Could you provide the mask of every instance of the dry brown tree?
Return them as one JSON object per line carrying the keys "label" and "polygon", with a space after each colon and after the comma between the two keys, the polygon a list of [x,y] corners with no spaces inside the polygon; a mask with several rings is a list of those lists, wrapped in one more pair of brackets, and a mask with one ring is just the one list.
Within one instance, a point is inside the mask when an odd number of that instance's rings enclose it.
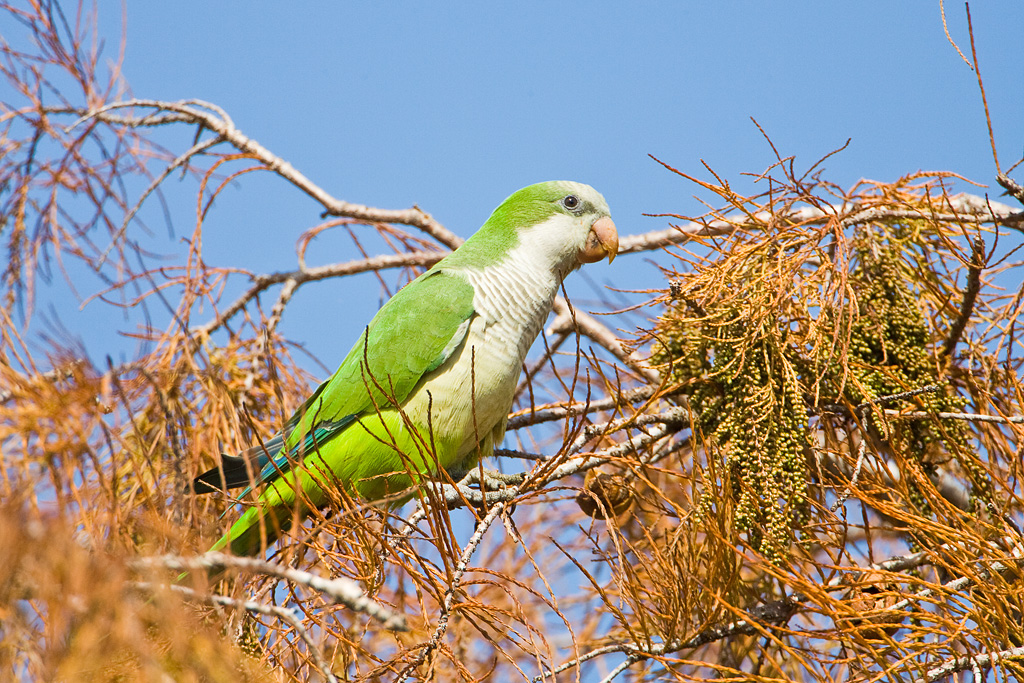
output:
{"label": "dry brown tree", "polygon": [[[132,100],[114,65],[102,62],[89,13],[65,14],[57,3],[0,3],[0,22],[23,31],[0,42],[0,235],[7,258],[0,277],[0,678],[23,680],[454,680],[938,680],[972,672],[975,680],[1024,679],[1021,358],[1021,211],[996,202],[952,173],[915,173],[892,183],[862,182],[845,190],[784,158],[756,177],[757,195],[741,196],[708,168],[701,179],[667,167],[707,202],[706,216],[668,216],[665,230],[622,238],[622,254],[658,252],[666,281],[653,283],[640,327],[621,314],[599,319],[561,300],[526,372],[501,461],[518,474],[425,484],[410,505],[391,512],[337,493],[332,502],[256,560],[202,553],[249,500],[194,496],[186,483],[224,451],[238,451],[275,432],[313,386],[278,327],[297,289],[369,271],[398,286],[460,244],[460,239],[420,209],[381,209],[341,201],[242,131],[213,103]],[[255,273],[205,259],[201,234],[213,201],[229,181],[243,185],[251,173],[266,174],[314,199],[296,263],[284,258],[278,272]],[[62,291],[125,311],[122,332],[144,342],[136,358],[97,367],[73,344],[28,333],[39,298]],[[143,216],[173,175],[192,188],[192,227],[183,257],[169,263],[146,251]],[[308,268],[302,254],[313,236],[330,229],[377,236],[385,249],[353,261]],[[71,272],[88,272],[101,287],[77,292]],[[1000,183],[1020,202],[1024,191],[1000,170]],[[224,570],[226,580],[209,585],[203,568]]]}

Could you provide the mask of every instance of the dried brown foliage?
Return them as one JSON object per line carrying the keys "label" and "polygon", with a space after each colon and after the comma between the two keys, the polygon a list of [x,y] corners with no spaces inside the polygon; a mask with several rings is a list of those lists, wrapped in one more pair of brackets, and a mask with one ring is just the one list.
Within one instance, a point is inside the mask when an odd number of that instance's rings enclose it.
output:
{"label": "dried brown foliage", "polygon": [[[339,201],[237,129],[225,113],[209,103],[134,101],[99,56],[88,12],[67,17],[55,3],[2,4],[0,15],[24,28],[25,43],[0,45],[5,93],[0,112],[0,233],[8,257],[0,292],[0,545],[0,675],[29,680],[484,680],[609,680],[629,668],[639,680],[876,680],[887,676],[931,680],[972,668],[1020,678],[1023,649],[1020,317],[1024,299],[1015,255],[1022,215],[1005,206],[950,192],[951,174],[925,174],[843,190],[782,160],[757,178],[760,194],[742,197],[723,180],[689,178],[715,210],[661,232],[622,238],[623,254],[668,248],[667,287],[655,283],[649,323],[632,336],[627,354],[609,326],[559,301],[544,351],[530,366],[510,428],[521,456],[540,453],[523,474],[483,493],[472,481],[427,486],[399,518],[342,496],[272,549],[271,565],[196,557],[226,526],[217,516],[235,501],[185,494],[185,483],[223,450],[241,450],[274,432],[311,388],[278,324],[296,290],[315,281],[374,271],[398,284],[460,242],[420,209],[380,209]],[[329,218],[301,236],[298,264],[269,275],[206,262],[202,245],[203,222],[226,182],[265,172],[308,193]],[[95,287],[77,294],[126,310],[125,331],[145,342],[135,359],[95,368],[74,345],[27,337],[40,287],[73,288],[61,269],[71,262],[95,275]],[[194,182],[193,232],[178,263],[160,263],[147,251],[142,220],[172,172]],[[373,232],[390,251],[315,269],[301,255],[316,233],[354,224]],[[235,566],[220,586],[204,585],[202,562]],[[352,601],[343,578],[353,580],[372,601]],[[231,279],[248,283],[240,297],[224,295]],[[194,134],[183,146],[165,131]]]}

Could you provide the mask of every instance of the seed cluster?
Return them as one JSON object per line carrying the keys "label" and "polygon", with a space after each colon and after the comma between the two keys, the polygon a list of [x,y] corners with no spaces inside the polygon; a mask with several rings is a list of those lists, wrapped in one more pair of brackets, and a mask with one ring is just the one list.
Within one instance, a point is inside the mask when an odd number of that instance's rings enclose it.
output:
{"label": "seed cluster", "polygon": [[[845,369],[834,362],[827,376],[834,392],[842,391],[843,399],[850,405],[860,405],[917,388],[944,384],[939,373],[933,337],[901,260],[901,253],[914,247],[897,232],[882,242],[876,233],[864,232],[858,240],[858,266],[852,282],[859,306],[858,315],[852,323]],[[886,406],[873,403],[870,409],[867,428],[886,443],[887,448],[898,451],[906,460],[919,466],[921,473],[927,476],[956,453],[970,451],[969,431],[965,422],[947,419],[888,421],[883,411]],[[963,411],[966,401],[950,389],[944,387],[937,391],[920,394],[908,399],[917,410],[935,413]],[[928,513],[928,503],[912,480],[908,480],[911,502],[922,512]],[[848,375],[845,382],[840,379],[845,370]]]}
{"label": "seed cluster", "polygon": [[[724,322],[687,316],[684,308],[676,308],[676,324],[687,318],[683,325],[666,323],[683,334],[661,336],[666,342],[657,349],[654,360],[670,363],[672,379],[680,383],[697,415],[695,429],[702,431],[706,441],[727,463],[727,489],[731,491],[734,508],[733,525],[737,532],[746,534],[752,546],[774,562],[782,562],[792,540],[792,529],[806,522],[808,474],[805,453],[808,435],[808,413],[801,393],[799,378],[788,359],[776,326],[763,324],[754,329],[728,305]],[[714,496],[706,495],[701,499],[705,514],[710,514]]]}
{"label": "seed cluster", "polygon": [[[823,404],[846,406],[840,413],[846,431],[867,429],[868,441],[900,454],[921,483],[942,463],[972,452],[969,429],[960,421],[947,419],[889,420],[882,411],[893,404],[871,405],[865,425],[857,426],[853,407],[933,384],[944,388],[908,399],[913,410],[932,412],[961,412],[966,402],[948,385],[937,350],[950,321],[924,315],[920,281],[904,256],[920,257],[927,238],[920,231],[871,224],[853,232],[844,273],[824,261],[821,248],[813,253],[819,263],[810,269],[793,268],[789,283],[780,262],[780,251],[770,246],[732,252],[728,266],[711,276],[704,273],[688,291],[677,283],[669,290],[670,304],[655,329],[651,360],[689,402],[694,414],[693,429],[709,460],[705,480],[707,488],[721,486],[724,497],[706,489],[700,505],[708,515],[731,514],[731,527],[772,561],[783,561],[798,530],[806,524],[810,516],[808,450],[813,443],[810,416]],[[925,497],[909,475],[911,502],[920,512],[929,513]],[[984,489],[984,476],[970,470],[974,457],[963,458],[977,494]]]}

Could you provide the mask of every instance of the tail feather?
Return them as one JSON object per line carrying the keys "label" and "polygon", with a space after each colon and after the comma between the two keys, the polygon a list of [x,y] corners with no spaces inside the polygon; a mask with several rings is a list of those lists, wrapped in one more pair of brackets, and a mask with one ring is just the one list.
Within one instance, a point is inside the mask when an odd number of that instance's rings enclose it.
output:
{"label": "tail feather", "polygon": [[221,454],[221,463],[199,475],[192,481],[192,490],[198,494],[203,494],[243,487],[251,487],[274,477],[279,469],[289,469],[286,462],[278,462],[273,468],[267,468],[269,462],[279,460],[284,443],[283,436],[279,433],[266,442],[242,451],[236,455]]}
{"label": "tail feather", "polygon": [[246,464],[247,460],[243,457],[221,454],[221,465],[206,471],[195,478],[192,483],[192,491],[198,494],[203,494],[241,487],[250,484],[249,469]]}

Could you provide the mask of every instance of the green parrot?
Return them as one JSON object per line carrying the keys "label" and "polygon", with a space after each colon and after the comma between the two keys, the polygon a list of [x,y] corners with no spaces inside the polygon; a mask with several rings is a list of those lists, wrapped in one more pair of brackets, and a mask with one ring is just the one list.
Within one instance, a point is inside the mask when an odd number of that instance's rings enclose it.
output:
{"label": "green parrot", "polygon": [[326,490],[336,486],[370,501],[402,502],[413,484],[444,469],[454,476],[472,468],[502,441],[524,358],[545,322],[564,277],[584,264],[616,256],[619,238],[604,197],[588,185],[563,180],[530,185],[509,196],[465,243],[395,294],[376,314],[332,377],[325,381],[272,438],[236,456],[222,456],[222,464],[198,476],[192,484],[196,494],[246,486],[240,498],[257,486],[266,485],[256,501],[212,548],[249,556],[259,554],[264,537],[269,546],[290,524],[294,515],[327,504]]}

